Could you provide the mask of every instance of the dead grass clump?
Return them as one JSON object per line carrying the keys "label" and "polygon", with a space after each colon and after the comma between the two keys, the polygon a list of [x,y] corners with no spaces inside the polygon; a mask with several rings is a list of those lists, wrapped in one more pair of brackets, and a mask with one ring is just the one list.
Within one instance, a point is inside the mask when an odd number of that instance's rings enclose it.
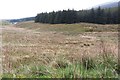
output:
{"label": "dead grass clump", "polygon": [[68,67],[71,63],[66,57],[64,54],[57,54],[56,56],[55,54],[53,61],[51,61],[50,65],[55,68],[57,69],[58,68],[64,69],[64,68]]}
{"label": "dead grass clump", "polygon": [[70,66],[70,63],[64,60],[59,60],[61,59],[54,61],[53,60],[50,64],[51,66],[55,68],[63,68],[61,69],[68,67],[69,64]]}
{"label": "dead grass clump", "polygon": [[92,59],[88,57],[84,57],[83,59],[82,57],[82,65],[83,65],[85,69],[89,70],[90,69],[94,69],[95,65],[95,61]]}

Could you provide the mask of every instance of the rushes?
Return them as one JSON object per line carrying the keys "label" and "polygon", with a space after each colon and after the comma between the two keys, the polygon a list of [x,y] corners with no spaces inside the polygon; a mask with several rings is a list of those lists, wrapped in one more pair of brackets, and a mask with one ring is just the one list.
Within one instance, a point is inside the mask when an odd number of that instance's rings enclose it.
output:
{"label": "rushes", "polygon": [[[43,65],[44,64],[39,65],[41,64],[24,65],[23,66],[23,67],[17,69],[15,73],[16,77],[24,77],[22,78],[26,77],[27,79],[27,77],[31,78],[35,77],[36,78],[72,78],[70,79],[75,78],[117,78],[118,76],[117,72],[115,70],[115,66],[118,64],[113,60],[112,60],[113,58],[111,57],[104,60],[103,61],[103,57],[102,55],[100,59],[100,55],[99,58],[93,59],[89,58],[85,57],[87,58],[84,57],[81,62],[77,61],[74,61],[73,63],[68,60],[62,58],[61,60],[61,58],[53,59],[53,61],[51,63]],[[9,74],[4,74],[6,75],[3,77],[12,77],[14,76],[11,74],[7,75]],[[109,61],[107,59],[111,59],[111,61],[107,62]],[[18,70],[20,71],[18,74]],[[63,57],[65,56],[60,56]],[[11,75],[12,75],[12,76],[10,76]]]}
{"label": "rushes", "polygon": [[[106,45],[104,40],[101,40],[100,45],[101,54],[100,52],[99,55],[94,57],[89,55],[92,55],[87,53],[89,53],[88,51],[84,51],[83,55],[81,55],[77,54],[77,55],[72,57],[72,59],[68,56],[69,54],[64,52],[64,53],[55,54],[47,53],[42,53],[40,56],[40,53],[33,56],[34,55],[29,55],[29,57],[23,57],[25,58],[21,60],[21,63],[19,63],[17,68],[13,68],[15,69],[13,73],[9,74],[5,73],[3,77],[8,77],[27,78],[29,77],[34,78],[72,78],[70,79],[75,78],[116,78],[118,77],[118,73],[119,69],[117,66],[118,66],[117,59],[115,59],[115,57],[113,53],[107,53],[109,52]],[[76,56],[79,58],[81,59],[77,59]],[[13,63],[13,65],[15,64],[17,63]],[[33,63],[30,63],[31,62]]]}
{"label": "rushes", "polygon": [[[87,33],[81,33],[81,28],[86,25],[84,23],[81,27],[81,24],[75,24],[79,26],[77,27],[73,27],[75,26],[74,24],[69,27],[69,25],[66,25],[66,29],[64,28],[64,24],[60,31],[64,33],[64,30],[67,30],[68,34],[78,34],[76,35],[66,35],[59,33],[58,33],[60,28],[61,28],[56,25],[49,27],[49,24],[45,24],[48,26],[44,27],[46,26],[42,23],[40,28],[40,24],[35,27],[30,26],[31,32],[26,30],[25,29],[20,32],[18,32],[18,28],[14,28],[17,30],[12,30],[4,31],[3,36],[4,43],[3,44],[4,51],[3,51],[5,55],[5,60],[4,64],[6,64],[11,63],[10,68],[4,67],[5,70],[12,70],[11,73],[4,73],[3,77],[10,78],[16,77],[17,78],[72,78],[117,78],[119,73],[118,62],[116,53],[117,49],[115,41],[111,40],[112,37],[112,39],[116,38],[114,37],[116,33],[98,33],[93,30],[88,31]],[[105,38],[100,40],[99,34],[104,34],[101,36]],[[38,30],[38,32],[34,30],[31,29],[40,29],[40,31]],[[26,25],[26,29],[28,29],[29,25]],[[42,29],[45,27],[46,31]],[[52,30],[48,30],[48,29],[52,28]],[[90,31],[94,31],[91,34]],[[62,25],[61,23],[59,26]],[[51,32],[54,31],[56,31],[55,32]],[[76,30],[71,30],[74,29]],[[113,46],[108,46],[111,45]]]}

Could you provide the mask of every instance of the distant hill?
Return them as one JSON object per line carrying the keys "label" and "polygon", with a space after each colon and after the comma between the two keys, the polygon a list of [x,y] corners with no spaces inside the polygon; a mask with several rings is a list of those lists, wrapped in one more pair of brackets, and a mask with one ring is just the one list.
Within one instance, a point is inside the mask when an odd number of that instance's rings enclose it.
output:
{"label": "distant hill", "polygon": [[10,23],[14,23],[27,21],[31,21],[35,19],[35,17],[29,17],[25,18],[15,19],[6,20],[9,21]]}
{"label": "distant hill", "polygon": [[120,1],[116,1],[118,2],[113,2],[105,3],[100,5],[94,6],[96,7],[100,6],[102,8],[111,8],[120,6],[120,4],[119,6]]}
{"label": "distant hill", "polygon": [[0,20],[0,25],[3,25],[1,26],[5,25],[9,25],[11,23],[8,21],[4,20]]}

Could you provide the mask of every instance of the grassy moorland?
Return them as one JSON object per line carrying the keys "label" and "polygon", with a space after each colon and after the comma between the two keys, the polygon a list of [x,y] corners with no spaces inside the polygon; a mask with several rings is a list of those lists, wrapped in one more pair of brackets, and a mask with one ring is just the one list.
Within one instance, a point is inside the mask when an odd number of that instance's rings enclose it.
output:
{"label": "grassy moorland", "polygon": [[45,24],[30,22],[24,22],[14,25],[5,26],[2,33],[3,47],[3,69],[4,75],[3,73],[2,77],[7,78],[117,78],[118,76],[118,34],[117,36],[118,32],[117,33],[118,26],[116,25],[102,25],[85,23],[69,24]]}

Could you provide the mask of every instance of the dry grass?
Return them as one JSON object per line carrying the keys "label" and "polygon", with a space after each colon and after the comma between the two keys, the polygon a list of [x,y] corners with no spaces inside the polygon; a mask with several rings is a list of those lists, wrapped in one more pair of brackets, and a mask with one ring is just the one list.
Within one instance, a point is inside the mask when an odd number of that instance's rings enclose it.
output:
{"label": "dry grass", "polygon": [[[69,65],[72,65],[77,62],[84,62],[85,64],[82,64],[86,66],[86,59],[87,60],[91,62],[94,61],[99,60],[103,61],[99,58],[105,54],[110,55],[112,55],[112,59],[116,61],[117,63],[118,55],[118,38],[117,33],[118,35],[117,29],[117,25],[106,25],[88,24],[84,23],[76,24],[60,24],[56,25],[46,24],[42,24],[30,22],[25,22],[23,23],[19,23],[16,25],[6,26],[3,30],[2,37],[3,35],[3,51],[2,51],[4,55],[3,61],[4,73],[11,73],[16,75],[19,74],[27,74],[31,71],[33,66],[36,67],[44,65],[45,66],[53,68],[65,68]],[[33,73],[37,74],[38,70],[34,71],[36,72],[33,71]],[[44,74],[48,74],[48,72],[44,71],[43,70]],[[54,72],[54,69],[49,72],[50,73]],[[59,77],[59,75],[55,76],[51,75],[54,77]],[[88,31],[92,31],[93,32],[88,32]]]}

